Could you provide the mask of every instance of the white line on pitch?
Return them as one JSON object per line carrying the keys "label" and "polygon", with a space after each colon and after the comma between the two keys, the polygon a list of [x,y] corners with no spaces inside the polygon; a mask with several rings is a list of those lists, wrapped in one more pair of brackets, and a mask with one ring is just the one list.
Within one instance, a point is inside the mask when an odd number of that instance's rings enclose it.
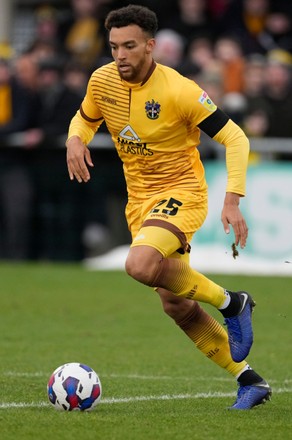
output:
{"label": "white line on pitch", "polygon": [[[137,396],[121,398],[105,398],[101,400],[100,404],[109,404],[128,403],[148,401],[171,400],[198,399],[222,398],[229,397],[234,397],[236,393],[225,393],[217,392],[213,393],[209,392],[209,393],[184,394],[170,395],[161,395]],[[46,402],[33,402],[29,403],[21,402],[4,402],[0,404],[0,409],[27,408],[40,408],[50,406],[50,404]],[[277,388],[279,389],[273,390],[273,394],[292,393],[292,389],[284,388]]]}
{"label": "white line on pitch", "polygon": [[[111,373],[109,374],[99,374],[100,378],[108,378],[119,379],[123,378],[126,379],[149,380],[173,380],[175,376],[164,375],[143,375],[134,373],[132,374],[119,374]],[[45,377],[49,378],[51,374],[39,371],[40,372],[18,372],[8,371],[3,373],[4,376],[13,377]],[[218,377],[218,378],[214,377],[211,379],[206,377],[190,376],[179,376],[181,377],[176,376],[176,380],[187,380],[185,381],[194,380],[199,380],[201,381],[206,380],[211,381],[209,380],[218,381],[235,381],[231,378],[222,378]]]}
{"label": "white line on pitch", "polygon": [[[119,374],[112,373],[108,374],[99,374],[100,378],[126,379],[149,380],[173,380],[174,376],[164,375],[144,375],[132,373],[133,374]],[[230,377],[209,377],[205,376],[201,377],[194,375],[192,376],[175,376],[176,380],[182,380],[189,381],[193,380],[197,381],[220,382],[234,382],[234,378]],[[4,376],[13,377],[42,377],[49,378],[51,373],[46,373],[41,371],[37,372],[18,372],[9,371],[2,373]],[[269,383],[288,384],[292,382],[292,379],[277,380],[269,379],[268,381]]]}

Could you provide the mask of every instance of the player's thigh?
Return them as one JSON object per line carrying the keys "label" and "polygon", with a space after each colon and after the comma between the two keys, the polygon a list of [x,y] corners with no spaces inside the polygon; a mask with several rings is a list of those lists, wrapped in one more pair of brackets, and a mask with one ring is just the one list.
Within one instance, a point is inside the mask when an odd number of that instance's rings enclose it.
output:
{"label": "player's thigh", "polygon": [[202,226],[207,214],[207,202],[206,195],[195,194],[184,191],[170,191],[148,199],[140,204],[129,204],[127,208],[126,215],[133,239],[132,246],[151,246],[158,250],[164,257],[168,257],[178,250],[183,254],[189,249],[189,244],[195,232]]}

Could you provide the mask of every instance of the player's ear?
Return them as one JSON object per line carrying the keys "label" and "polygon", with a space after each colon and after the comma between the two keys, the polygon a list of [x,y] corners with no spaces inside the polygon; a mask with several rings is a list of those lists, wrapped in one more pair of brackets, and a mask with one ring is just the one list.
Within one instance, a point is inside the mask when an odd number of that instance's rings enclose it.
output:
{"label": "player's ear", "polygon": [[150,38],[152,39],[147,40],[146,51],[147,54],[152,53],[152,52],[154,48],[156,43],[154,38]]}

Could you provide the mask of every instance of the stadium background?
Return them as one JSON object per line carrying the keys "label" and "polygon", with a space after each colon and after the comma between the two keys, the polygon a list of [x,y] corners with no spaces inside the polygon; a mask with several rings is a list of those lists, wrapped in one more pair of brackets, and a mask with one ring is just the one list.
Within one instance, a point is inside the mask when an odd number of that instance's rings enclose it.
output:
{"label": "stadium background", "polygon": [[[220,213],[224,195],[225,180],[224,149],[203,136],[201,152],[206,168],[210,194],[209,218],[193,243],[193,265],[205,271],[229,273],[233,272],[292,274],[292,151],[291,86],[292,46],[292,12],[288,2],[260,0],[247,1],[215,0],[206,1],[192,0],[170,1],[141,1],[132,3],[148,5],[157,12],[161,29],[168,32],[160,33],[156,59],[177,69],[200,83],[226,112],[244,128],[251,140],[252,151],[248,179],[248,197],[242,201],[242,208],[249,224],[250,232],[248,247],[234,260],[231,252],[232,236],[226,238],[220,222]],[[0,257],[4,260],[68,261],[85,261],[89,268],[121,268],[130,240],[123,214],[126,201],[125,187],[120,164],[106,129],[97,134],[92,144],[92,152],[95,165],[90,184],[80,185],[69,182],[66,169],[64,143],[67,127],[64,122],[62,131],[48,132],[44,122],[34,120],[19,130],[4,131],[0,123]],[[26,53],[37,58],[39,78],[50,70],[58,73],[59,83],[63,82],[66,74],[66,86],[73,87],[69,73],[76,72],[81,76],[74,92],[80,102],[88,72],[110,59],[102,24],[105,14],[109,9],[128,3],[121,1],[96,1],[96,35],[99,45],[85,58],[66,42],[65,30],[76,24],[77,18],[72,15],[73,1],[18,1],[0,0],[0,63],[8,64],[12,77],[20,78],[17,64]],[[281,68],[286,74],[286,84],[276,84],[274,96],[266,96],[273,85],[267,83],[265,72],[269,68],[276,70],[276,82],[281,83]],[[41,128],[45,134],[41,140],[28,144],[28,135],[36,128]],[[194,23],[187,23],[180,12],[182,7],[191,8],[193,4]],[[234,83],[234,78],[241,78],[242,84]],[[230,39],[236,43],[231,49]],[[233,15],[235,3],[237,14]],[[233,55],[228,59],[229,49]],[[248,12],[250,21],[245,20]]]}

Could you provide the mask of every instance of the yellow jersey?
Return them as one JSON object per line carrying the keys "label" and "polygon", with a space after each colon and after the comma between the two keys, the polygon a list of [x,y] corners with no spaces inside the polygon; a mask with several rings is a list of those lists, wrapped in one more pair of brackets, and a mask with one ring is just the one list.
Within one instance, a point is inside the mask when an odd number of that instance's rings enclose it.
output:
{"label": "yellow jersey", "polygon": [[[92,75],[89,81],[86,94],[79,110],[71,122],[68,137],[78,135],[87,146],[98,128],[104,120],[122,161],[129,197],[144,199],[173,188],[195,192],[205,192],[207,187],[204,170],[197,147],[200,142],[200,130],[198,126],[218,109],[205,92],[193,81],[184,77],[171,68],[153,62],[152,68],[147,77],[142,83],[136,84],[129,83],[121,79],[114,61],[97,69]],[[215,134],[227,123],[228,116],[214,133]],[[242,193],[244,184],[240,183]]]}

